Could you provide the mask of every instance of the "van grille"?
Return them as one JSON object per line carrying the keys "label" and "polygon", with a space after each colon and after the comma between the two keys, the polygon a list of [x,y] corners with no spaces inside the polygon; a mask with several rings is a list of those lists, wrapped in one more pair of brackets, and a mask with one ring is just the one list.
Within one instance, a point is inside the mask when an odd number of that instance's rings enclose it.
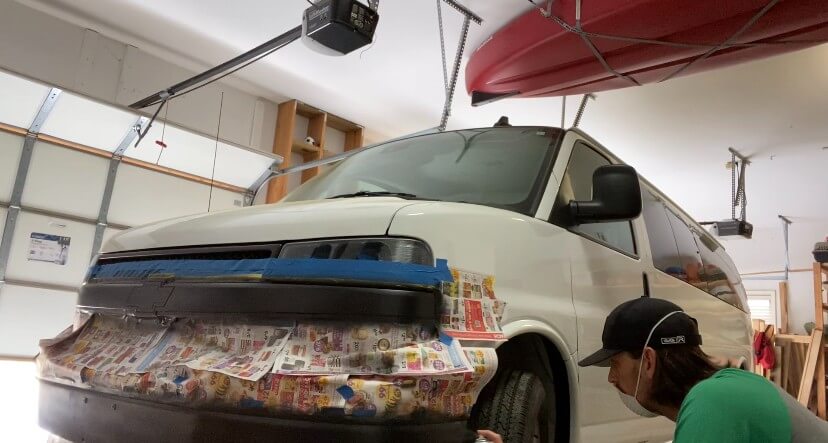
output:
{"label": "van grille", "polygon": [[155,260],[232,260],[276,258],[282,245],[278,244],[266,244],[264,245],[211,246],[189,248],[167,249],[104,254],[99,257],[96,264],[100,265],[127,262],[137,262]]}

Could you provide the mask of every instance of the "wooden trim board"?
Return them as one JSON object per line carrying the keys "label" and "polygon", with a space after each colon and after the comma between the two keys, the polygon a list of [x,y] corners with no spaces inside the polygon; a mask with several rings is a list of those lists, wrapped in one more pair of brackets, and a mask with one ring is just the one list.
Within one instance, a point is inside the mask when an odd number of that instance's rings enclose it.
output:
{"label": "wooden trim board", "polygon": [[[278,105],[278,109],[276,126],[272,152],[283,157],[285,161],[279,166],[282,168],[287,168],[291,166],[291,156],[293,141],[293,132],[298,103],[296,100],[289,100]],[[281,176],[273,179],[268,183],[266,201],[266,203],[274,203],[280,200],[285,196],[287,189],[287,177]]]}
{"label": "wooden trim board", "polygon": [[18,135],[24,136],[29,132],[25,128],[21,128],[16,126],[4,124],[5,123],[0,123],[0,131]]}
{"label": "wooden trim board", "polygon": [[817,360],[821,353],[823,331],[815,328],[812,332],[810,341],[804,366],[803,373],[798,392],[798,401],[807,408],[809,403],[817,367]]}
{"label": "wooden trim board", "polygon": [[[214,187],[243,194],[249,190],[228,183],[217,181],[211,181],[210,179],[163,166],[157,165],[128,157],[123,157],[121,162],[131,165],[202,184],[209,185],[212,183]],[[46,134],[41,133],[37,135],[37,140],[60,147],[108,159],[112,157],[112,153],[108,151],[80,144]],[[0,123],[0,131],[23,136],[27,135],[27,130],[13,126]]]}
{"label": "wooden trim board", "polygon": [[780,316],[780,324],[779,328],[780,333],[787,333],[788,331],[789,318],[788,309],[789,302],[788,301],[789,296],[788,291],[788,285],[787,281],[783,281],[779,283],[779,294]]}
{"label": "wooden trim board", "polygon": [[806,335],[784,334],[775,334],[775,341],[780,344],[789,343],[799,343],[806,344],[811,342],[811,337]]}

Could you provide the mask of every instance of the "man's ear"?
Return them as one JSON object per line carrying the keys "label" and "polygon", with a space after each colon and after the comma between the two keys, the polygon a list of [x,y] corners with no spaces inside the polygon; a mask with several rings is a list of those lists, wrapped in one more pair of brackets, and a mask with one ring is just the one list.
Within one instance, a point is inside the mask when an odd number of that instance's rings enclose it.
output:
{"label": "man's ear", "polygon": [[653,378],[655,370],[657,357],[656,352],[652,347],[646,347],[642,354],[642,364],[643,366],[642,371],[646,374],[648,378]]}

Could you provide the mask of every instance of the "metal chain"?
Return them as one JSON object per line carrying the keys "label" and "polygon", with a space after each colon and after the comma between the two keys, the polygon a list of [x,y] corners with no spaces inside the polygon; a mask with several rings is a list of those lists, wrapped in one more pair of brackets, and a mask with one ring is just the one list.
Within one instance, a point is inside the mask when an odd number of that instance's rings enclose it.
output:
{"label": "metal chain", "polygon": [[588,99],[594,99],[595,97],[593,94],[589,93],[583,96],[577,112],[575,118],[573,125],[573,128],[577,128],[583,115]]}
{"label": "metal chain", "polygon": [[746,222],[746,191],[745,182],[746,166],[746,162],[743,161],[740,169],[739,184],[740,190],[741,212],[741,220]]}
{"label": "metal chain", "polygon": [[444,32],[444,28],[442,16],[441,7],[442,0],[436,0],[437,4],[437,12],[439,29],[440,45],[442,60],[443,73],[444,83],[444,88],[447,95],[448,92],[449,84],[448,77],[448,73],[446,55],[445,49]]}
{"label": "metal chain", "polygon": [[463,22],[460,38],[457,49],[450,83],[446,95],[446,99],[440,124],[438,128],[440,132],[444,131],[450,114],[453,97],[459,73],[463,53],[465,49],[471,18],[467,15],[466,15]]}
{"label": "metal chain", "polygon": [[462,14],[467,18],[479,25],[482,23],[482,19],[478,16],[472,12],[456,2],[456,0],[442,0],[449,6],[458,11]]}

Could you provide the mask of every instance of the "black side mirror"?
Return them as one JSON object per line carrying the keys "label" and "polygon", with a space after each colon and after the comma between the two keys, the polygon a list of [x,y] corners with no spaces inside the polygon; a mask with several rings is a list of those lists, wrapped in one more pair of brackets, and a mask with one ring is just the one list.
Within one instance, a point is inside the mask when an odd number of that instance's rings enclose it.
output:
{"label": "black side mirror", "polygon": [[639,216],[642,210],[642,204],[639,178],[634,168],[626,165],[605,165],[596,169],[593,175],[593,199],[589,201],[572,201],[568,204],[572,219],[576,224],[596,222],[631,220]]}

